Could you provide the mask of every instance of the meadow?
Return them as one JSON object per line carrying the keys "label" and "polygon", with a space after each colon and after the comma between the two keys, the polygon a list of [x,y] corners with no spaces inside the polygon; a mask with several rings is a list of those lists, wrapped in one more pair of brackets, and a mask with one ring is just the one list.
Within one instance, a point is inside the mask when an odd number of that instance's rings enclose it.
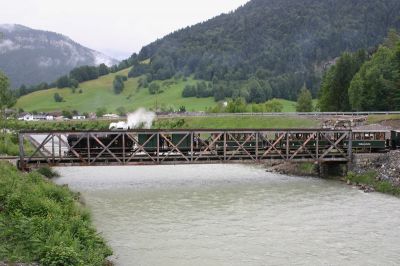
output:
{"label": "meadow", "polygon": [[[139,78],[130,78],[124,83],[125,87],[122,93],[117,95],[113,91],[112,83],[116,75],[127,75],[129,70],[126,69],[119,72],[106,75],[94,80],[81,83],[75,93],[69,88],[60,89],[56,88],[36,92],[20,97],[15,106],[29,112],[35,111],[44,112],[66,110],[76,110],[80,112],[93,112],[100,107],[105,107],[108,112],[115,113],[117,108],[124,107],[128,112],[133,111],[141,107],[149,109],[154,109],[157,107],[172,108],[176,110],[181,106],[185,106],[188,111],[203,111],[207,108],[217,105],[212,97],[208,98],[182,98],[182,92],[186,84],[194,84],[196,81],[190,78],[185,80],[181,79],[177,80],[157,81],[165,92],[155,95],[150,94],[147,88],[138,89],[138,82]],[[63,98],[64,102],[56,102],[54,99],[54,93],[59,93]],[[81,88],[82,93],[78,93]]]}
{"label": "meadow", "polygon": [[[213,97],[203,98],[192,97],[182,98],[182,91],[186,85],[195,85],[199,80],[192,79],[194,77],[174,79],[174,78],[163,81],[153,81],[161,87],[163,92],[158,94],[150,94],[148,88],[139,88],[138,83],[140,78],[130,78],[123,83],[125,87],[121,94],[115,94],[113,90],[113,80],[116,75],[123,75],[127,76],[129,69],[125,69],[116,73],[112,73],[101,77],[97,79],[81,83],[74,93],[70,88],[59,89],[55,88],[34,92],[19,98],[14,108],[20,108],[28,112],[47,112],[67,110],[72,111],[76,110],[81,113],[88,112],[94,112],[101,107],[105,107],[109,113],[116,113],[118,108],[123,107],[127,112],[131,112],[141,107],[148,109],[177,110],[183,105],[188,112],[199,111],[204,111],[217,105]],[[277,100],[283,107],[282,112],[296,112],[296,103],[292,101],[281,99]],[[53,97],[56,92],[63,98],[63,102],[56,102]],[[247,107],[248,112],[252,112],[252,106],[250,103]]]}

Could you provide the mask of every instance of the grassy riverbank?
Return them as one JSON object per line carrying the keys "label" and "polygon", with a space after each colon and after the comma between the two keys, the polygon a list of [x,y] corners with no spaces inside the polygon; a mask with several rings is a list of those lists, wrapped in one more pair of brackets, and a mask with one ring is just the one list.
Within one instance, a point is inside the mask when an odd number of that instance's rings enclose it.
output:
{"label": "grassy riverbank", "polygon": [[349,172],[347,176],[345,177],[345,181],[354,185],[363,186],[367,186],[372,187],[375,191],[400,197],[400,187],[394,186],[391,182],[383,180],[378,180],[377,177],[377,173],[372,171],[365,173],[361,174],[357,174],[352,172]]}
{"label": "grassy riverbank", "polygon": [[71,192],[68,188],[59,186],[47,180],[37,172],[26,174],[19,171],[10,164],[1,162],[0,167],[0,261],[21,262],[37,262],[43,265],[103,265],[105,258],[112,253],[110,249],[92,226],[90,215],[87,210],[78,203],[78,195]]}

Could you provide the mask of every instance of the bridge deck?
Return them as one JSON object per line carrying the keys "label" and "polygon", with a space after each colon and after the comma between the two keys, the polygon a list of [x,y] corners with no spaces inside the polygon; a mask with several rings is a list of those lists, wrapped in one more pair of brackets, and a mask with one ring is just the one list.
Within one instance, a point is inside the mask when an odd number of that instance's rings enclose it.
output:
{"label": "bridge deck", "polygon": [[50,165],[99,165],[184,164],[250,162],[261,162],[271,160],[321,162],[332,161],[346,162],[350,160],[352,151],[352,135],[350,130],[294,129],[244,129],[214,130],[210,129],[188,130],[181,129],[179,130],[146,130],[124,131],[55,131],[49,132],[37,131],[33,132],[23,131],[19,132],[20,155],[20,167],[23,168],[45,164]]}

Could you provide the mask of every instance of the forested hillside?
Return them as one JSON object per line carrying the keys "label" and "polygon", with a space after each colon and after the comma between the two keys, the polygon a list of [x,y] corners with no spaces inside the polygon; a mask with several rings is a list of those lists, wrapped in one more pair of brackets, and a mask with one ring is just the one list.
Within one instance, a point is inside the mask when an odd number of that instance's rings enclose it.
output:
{"label": "forested hillside", "polygon": [[400,110],[400,36],[392,30],[389,34],[384,43],[372,54],[368,54],[362,50],[352,54],[348,53],[344,53],[337,62],[337,64],[331,67],[324,77],[321,88],[319,103],[321,111],[395,111]]}
{"label": "forested hillside", "polygon": [[150,58],[150,65],[136,64],[130,74],[132,78],[146,73],[148,81],[169,79],[178,73],[188,76],[194,74],[196,79],[212,81],[213,86],[211,94],[218,100],[225,97],[243,97],[252,102],[258,99],[266,99],[274,97],[295,99],[304,83],[316,96],[323,71],[339,56],[345,51],[354,52],[361,48],[372,49],[382,42],[390,28],[400,29],[400,1],[396,0],[253,0],[231,13],[221,15],[210,20],[175,32],[143,48],[140,53],[138,62]]}

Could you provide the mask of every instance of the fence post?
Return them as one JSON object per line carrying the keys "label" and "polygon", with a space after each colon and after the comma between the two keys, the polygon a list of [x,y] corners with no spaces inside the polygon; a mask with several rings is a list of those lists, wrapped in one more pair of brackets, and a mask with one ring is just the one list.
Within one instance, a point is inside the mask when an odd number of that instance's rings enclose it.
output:
{"label": "fence post", "polygon": [[24,135],[23,133],[19,133],[18,135],[19,141],[19,157],[20,155],[19,163],[19,167],[21,170],[25,170],[26,169],[25,160],[24,143]]}

